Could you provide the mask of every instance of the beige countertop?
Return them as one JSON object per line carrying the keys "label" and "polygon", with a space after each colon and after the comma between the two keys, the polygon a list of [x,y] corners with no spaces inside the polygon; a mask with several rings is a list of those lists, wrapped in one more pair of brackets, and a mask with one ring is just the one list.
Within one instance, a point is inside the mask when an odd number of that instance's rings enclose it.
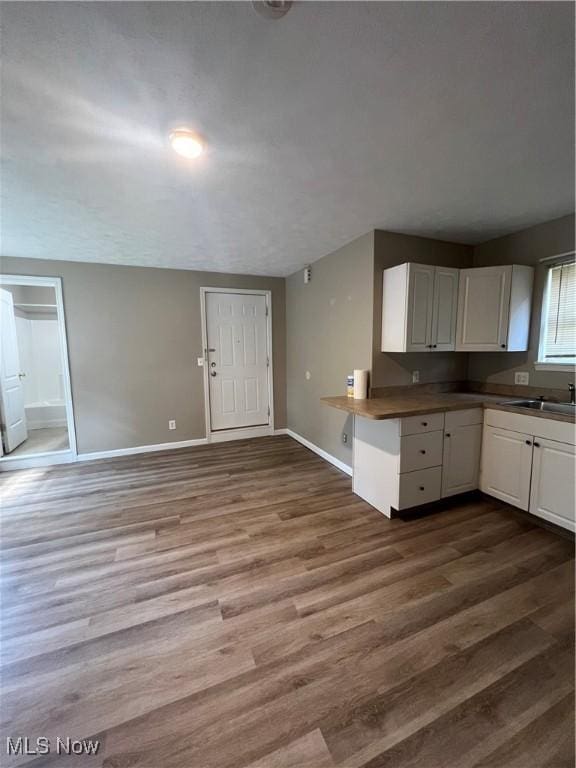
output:
{"label": "beige countertop", "polygon": [[512,399],[521,399],[508,396],[469,392],[464,393],[450,392],[449,393],[395,394],[386,397],[357,400],[344,396],[324,397],[320,400],[327,405],[360,417],[376,420],[381,420],[408,417],[428,413],[452,411],[476,407],[486,407],[575,424],[575,416],[526,409],[502,404]]}

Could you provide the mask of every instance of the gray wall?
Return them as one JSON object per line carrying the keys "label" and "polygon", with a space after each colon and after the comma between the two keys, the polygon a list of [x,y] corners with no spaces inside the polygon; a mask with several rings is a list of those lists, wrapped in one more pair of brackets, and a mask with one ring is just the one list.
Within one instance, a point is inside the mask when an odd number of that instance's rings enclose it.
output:
{"label": "gray wall", "polygon": [[[286,280],[287,326],[287,383],[288,427],[351,466],[351,420],[343,413],[319,403],[322,396],[346,394],[346,376],[356,368],[370,368],[372,355],[373,295],[373,233],[371,232],[317,261],[312,265],[312,281],[307,285],[303,284],[303,271],[297,272]],[[349,435],[349,441],[345,446],[341,440],[343,431]],[[312,374],[310,380],[306,380],[306,370]]]}
{"label": "gray wall", "polygon": [[377,230],[375,234],[374,265],[374,293],[372,387],[378,387],[407,385],[412,383],[412,371],[419,370],[421,383],[466,380],[468,365],[468,354],[451,352],[417,353],[384,353],[380,351],[382,316],[382,274],[384,269],[407,262],[411,262],[450,267],[463,267],[472,266],[473,250],[471,246]]}
{"label": "gray wall", "polygon": [[474,266],[486,266],[515,263],[531,265],[536,268],[529,348],[528,352],[504,353],[477,353],[469,355],[468,379],[503,384],[514,384],[514,371],[528,371],[530,375],[530,386],[565,389],[574,378],[574,372],[535,371],[534,363],[537,359],[541,316],[541,307],[547,267],[538,261],[543,258],[574,250],[575,246],[575,216],[570,215],[500,238],[489,241],[474,248]]}
{"label": "gray wall", "polygon": [[[2,273],[62,277],[78,448],[81,453],[200,438],[205,436],[202,368],[197,367],[197,357],[202,356],[200,297],[200,286],[267,289],[272,290],[275,427],[280,428],[286,425],[285,379],[285,280],[281,279],[176,270],[9,258],[2,258]],[[176,419],[177,430],[168,431],[168,419]]]}

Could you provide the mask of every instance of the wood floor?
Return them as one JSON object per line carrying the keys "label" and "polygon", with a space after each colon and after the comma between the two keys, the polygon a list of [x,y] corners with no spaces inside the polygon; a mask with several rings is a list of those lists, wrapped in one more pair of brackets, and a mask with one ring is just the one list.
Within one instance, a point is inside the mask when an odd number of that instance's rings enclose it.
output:
{"label": "wood floor", "polygon": [[[476,500],[415,521],[388,520],[351,493],[349,478],[286,436],[4,474],[2,577],[2,766],[109,768],[565,768],[573,767],[573,544],[494,500]],[[98,738],[102,744],[95,757],[7,756],[5,736],[64,738]]]}

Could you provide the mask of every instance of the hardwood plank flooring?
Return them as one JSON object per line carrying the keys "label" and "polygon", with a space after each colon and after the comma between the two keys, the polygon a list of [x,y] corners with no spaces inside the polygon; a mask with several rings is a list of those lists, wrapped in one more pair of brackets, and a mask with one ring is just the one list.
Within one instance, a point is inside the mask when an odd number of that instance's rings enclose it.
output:
{"label": "hardwood plank flooring", "polygon": [[[564,768],[574,767],[574,543],[495,500],[481,497],[414,520],[389,520],[351,493],[349,478],[286,436],[3,474],[2,485],[2,685],[0,763],[4,766],[99,768]],[[7,755],[6,737],[50,738],[99,739],[100,748],[95,756]]]}

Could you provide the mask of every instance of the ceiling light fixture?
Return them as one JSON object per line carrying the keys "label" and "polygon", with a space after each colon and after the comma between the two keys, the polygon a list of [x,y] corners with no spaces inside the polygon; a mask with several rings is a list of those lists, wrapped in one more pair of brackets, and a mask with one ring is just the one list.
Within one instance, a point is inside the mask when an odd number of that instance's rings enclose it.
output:
{"label": "ceiling light fixture", "polygon": [[170,142],[173,149],[176,153],[188,159],[196,159],[205,152],[205,145],[201,137],[193,131],[184,127],[173,130],[170,134]]}

